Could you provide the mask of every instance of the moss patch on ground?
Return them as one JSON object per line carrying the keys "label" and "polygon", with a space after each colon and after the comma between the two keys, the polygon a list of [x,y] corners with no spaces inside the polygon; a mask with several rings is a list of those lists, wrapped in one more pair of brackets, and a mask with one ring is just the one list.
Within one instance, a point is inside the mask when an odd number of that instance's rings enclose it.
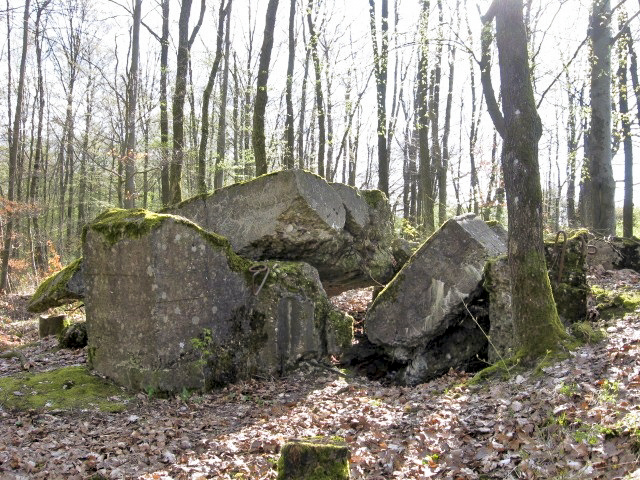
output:
{"label": "moss patch on ground", "polygon": [[86,368],[81,366],[72,366],[40,373],[27,373],[14,376],[0,378],[0,403],[4,408],[19,410],[42,409],[46,410],[75,409],[100,410],[106,412],[117,412],[125,410],[128,397],[120,388],[96,376],[90,374]]}

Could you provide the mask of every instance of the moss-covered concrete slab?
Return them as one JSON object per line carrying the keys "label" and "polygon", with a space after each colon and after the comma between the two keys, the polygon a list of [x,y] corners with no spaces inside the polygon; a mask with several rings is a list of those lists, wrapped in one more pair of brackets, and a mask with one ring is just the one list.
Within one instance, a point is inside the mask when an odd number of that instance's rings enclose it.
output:
{"label": "moss-covered concrete slab", "polygon": [[313,437],[305,439],[296,439],[288,442],[283,446],[278,464],[278,480],[348,480],[350,476],[349,464],[350,452],[344,441],[338,438]]}
{"label": "moss-covered concrete slab", "polygon": [[40,373],[27,373],[0,378],[0,402],[4,408],[20,410],[38,409],[49,410],[69,409],[98,410],[109,412],[117,412],[125,409],[130,396],[119,387],[97,376],[90,374],[85,366],[72,366]]}
{"label": "moss-covered concrete slab", "polygon": [[274,259],[307,262],[318,270],[324,286],[331,294],[350,289],[388,281],[394,273],[395,262],[390,247],[393,236],[393,222],[388,202],[382,192],[360,192],[349,186],[337,184],[331,185],[317,175],[301,170],[287,170],[262,176],[250,181],[220,189],[208,195],[200,195],[170,208],[167,212],[188,218],[207,230],[214,231],[228,238],[234,251],[239,255],[256,260]]}
{"label": "moss-covered concrete slab", "polygon": [[184,389],[205,389],[257,375],[265,376],[278,375],[303,358],[321,358],[330,353],[338,353],[352,339],[352,320],[331,307],[314,267],[298,262],[267,262],[256,264],[234,254],[228,241],[220,236],[206,231],[183,217],[137,210],[126,211],[117,209],[106,212],[86,227],[83,248],[85,262],[86,304],[89,361],[94,369],[130,388],[178,392]]}
{"label": "moss-covered concrete slab", "polygon": [[61,270],[46,278],[40,285],[27,303],[27,308],[30,312],[39,313],[46,311],[50,308],[75,302],[84,298],[84,288],[83,265],[82,258],[79,258]]}

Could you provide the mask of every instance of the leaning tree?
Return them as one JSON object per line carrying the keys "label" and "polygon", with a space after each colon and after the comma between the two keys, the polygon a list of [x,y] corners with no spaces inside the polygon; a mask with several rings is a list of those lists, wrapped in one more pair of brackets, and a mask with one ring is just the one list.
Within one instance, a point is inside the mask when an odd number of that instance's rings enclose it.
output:
{"label": "leaning tree", "polygon": [[[496,129],[503,139],[502,163],[507,201],[508,221],[508,250],[512,295],[512,310],[514,330],[521,354],[525,359],[534,358],[556,348],[565,333],[559,320],[547,272],[543,242],[542,196],[538,158],[538,143],[542,133],[542,123],[537,111],[532,87],[527,46],[527,35],[523,17],[523,0],[493,0],[487,14],[482,17],[484,26],[482,36],[482,82],[487,105]],[[498,104],[491,84],[489,52],[493,34],[492,23],[495,18],[496,34],[500,71],[500,91],[502,99],[502,113]]]}

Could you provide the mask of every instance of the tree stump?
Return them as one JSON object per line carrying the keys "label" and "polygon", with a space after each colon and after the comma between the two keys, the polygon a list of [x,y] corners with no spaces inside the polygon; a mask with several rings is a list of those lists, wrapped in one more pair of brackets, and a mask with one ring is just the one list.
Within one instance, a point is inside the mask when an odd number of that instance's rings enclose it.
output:
{"label": "tree stump", "polygon": [[278,480],[348,480],[350,476],[349,463],[350,453],[348,448],[342,439],[336,438],[313,437],[306,439],[294,439],[283,446],[278,464]]}
{"label": "tree stump", "polygon": [[57,335],[61,333],[66,324],[66,314],[59,314],[61,315],[39,316],[39,337],[43,338],[50,335]]}

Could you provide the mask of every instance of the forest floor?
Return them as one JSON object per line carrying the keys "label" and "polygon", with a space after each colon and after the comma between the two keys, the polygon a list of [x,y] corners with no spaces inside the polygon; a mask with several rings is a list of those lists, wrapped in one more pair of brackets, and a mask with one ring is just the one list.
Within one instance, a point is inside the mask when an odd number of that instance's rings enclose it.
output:
{"label": "forest floor", "polygon": [[[594,327],[606,333],[601,341],[581,346],[559,361],[547,361],[534,371],[505,372],[501,378],[474,385],[469,374],[456,371],[417,387],[391,386],[320,365],[306,365],[286,377],[251,381],[201,395],[180,395],[169,399],[142,393],[130,397],[123,411],[116,413],[87,410],[11,410],[5,406],[7,395],[26,395],[22,392],[4,392],[0,397],[0,478],[130,478],[163,479],[175,478],[258,479],[276,478],[275,464],[281,447],[289,438],[342,435],[351,450],[351,475],[353,479],[494,478],[604,478],[640,478],[640,309],[605,319],[604,313],[595,319]],[[20,348],[32,373],[86,362],[86,351],[58,350],[54,339],[38,340],[37,319],[25,313],[23,295],[0,296],[0,350]],[[590,281],[605,290],[640,295],[640,276],[633,272],[598,272],[590,276]],[[341,306],[357,313],[365,310],[371,293],[361,292],[340,299]],[[19,358],[0,358],[0,378],[18,375],[23,369]]]}

